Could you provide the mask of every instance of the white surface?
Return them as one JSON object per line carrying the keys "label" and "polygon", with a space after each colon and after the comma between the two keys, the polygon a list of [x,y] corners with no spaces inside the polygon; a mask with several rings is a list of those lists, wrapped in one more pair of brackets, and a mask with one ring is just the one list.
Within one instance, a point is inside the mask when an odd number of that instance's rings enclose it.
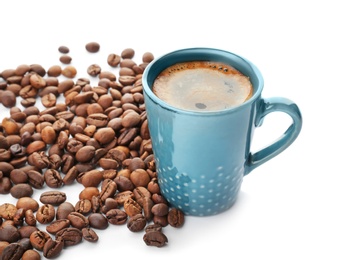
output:
{"label": "white surface", "polygon": [[[63,251],[60,259],[91,259],[100,257],[140,259],[163,259],[208,258],[214,255],[224,259],[244,260],[249,259],[277,260],[284,259],[342,259],[341,244],[342,225],[341,202],[342,198],[340,160],[341,139],[340,112],[342,42],[340,36],[342,20],[336,1],[214,1],[101,1],[32,1],[2,1],[0,8],[0,71],[23,64],[39,63],[46,67],[59,63],[58,46],[63,45],[70,47],[73,63],[79,70],[78,77],[87,76],[86,67],[94,62],[108,69],[106,59],[109,52],[120,53],[124,48],[131,47],[136,50],[135,61],[139,63],[144,52],[149,51],[158,56],[175,49],[198,46],[220,48],[242,55],[259,67],[265,79],[264,97],[283,96],[294,100],[301,109],[303,116],[303,131],[293,145],[281,154],[245,177],[239,199],[234,207],[222,214],[206,218],[186,217],[186,223],[181,229],[165,228],[165,233],[169,239],[169,245],[163,248],[146,247],[142,239],[143,233],[132,233],[124,226],[111,226],[106,230],[98,232],[100,239],[96,245],[86,242]],[[289,123],[286,117],[279,113],[268,116],[262,127],[256,131],[253,145],[254,149],[267,144],[282,133]],[[97,41],[102,45],[98,54],[87,54],[83,46],[90,41]],[[62,189],[68,194],[69,201],[76,202],[81,185]],[[16,201],[10,196],[0,195],[0,203]],[[1,105],[1,120],[9,111]],[[34,197],[38,199],[41,191],[36,191]]]}

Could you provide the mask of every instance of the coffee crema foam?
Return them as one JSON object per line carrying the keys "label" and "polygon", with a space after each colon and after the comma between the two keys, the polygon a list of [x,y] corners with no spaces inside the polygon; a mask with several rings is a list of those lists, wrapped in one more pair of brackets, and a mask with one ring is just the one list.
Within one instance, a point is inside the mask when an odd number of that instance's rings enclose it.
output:
{"label": "coffee crema foam", "polygon": [[169,67],[160,73],[153,83],[152,91],[161,99],[171,105],[177,108],[194,111],[214,111],[228,109],[239,105],[243,103],[251,97],[253,93],[253,88],[249,78],[231,66],[222,63],[207,61],[191,61],[189,62],[178,63]]}

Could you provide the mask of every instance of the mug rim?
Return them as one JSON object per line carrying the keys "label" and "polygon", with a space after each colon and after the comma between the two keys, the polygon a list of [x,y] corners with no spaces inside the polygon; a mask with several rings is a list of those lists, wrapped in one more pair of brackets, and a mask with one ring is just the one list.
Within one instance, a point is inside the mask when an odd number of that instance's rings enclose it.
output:
{"label": "mug rim", "polygon": [[[235,111],[243,108],[254,102],[260,97],[263,88],[264,82],[261,72],[259,70],[253,63],[239,55],[225,50],[213,48],[203,47],[196,47],[192,48],[184,48],[173,51],[162,55],[150,62],[146,67],[143,73],[142,78],[142,84],[144,93],[149,97],[151,101],[160,106],[168,110],[178,113],[196,115],[204,116],[207,115],[211,115],[226,113],[231,113]],[[168,60],[172,56],[180,55],[183,53],[202,54],[213,55],[220,56],[227,59],[233,60],[242,67],[245,68],[254,74],[254,76],[258,82],[258,86],[256,88],[252,82],[252,84],[254,93],[248,100],[237,106],[229,108],[219,110],[207,111],[203,111],[189,110],[176,107],[169,104],[163,100],[158,97],[152,90],[152,84],[150,87],[149,80],[149,76],[154,67],[162,67],[156,75],[153,80],[153,81],[160,72],[170,66],[178,62],[172,62],[166,66],[164,61]],[[192,61],[197,59],[182,59],[180,62]],[[223,62],[235,67],[237,67],[227,62]],[[241,73],[241,68],[237,68],[238,69]],[[250,75],[248,75],[251,81],[252,80]],[[199,60],[204,60],[203,58]],[[242,72],[244,75],[246,74]]]}

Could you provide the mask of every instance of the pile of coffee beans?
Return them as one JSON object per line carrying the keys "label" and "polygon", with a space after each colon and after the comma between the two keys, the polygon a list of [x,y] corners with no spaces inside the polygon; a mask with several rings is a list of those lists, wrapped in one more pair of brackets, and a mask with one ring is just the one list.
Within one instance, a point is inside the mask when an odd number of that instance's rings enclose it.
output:
{"label": "pile of coffee beans", "polygon": [[[7,203],[1,198],[0,209],[0,259],[40,259],[42,254],[45,258],[54,258],[62,254],[63,248],[76,245],[85,240],[91,242],[99,241],[96,230],[106,229],[110,225],[126,225],[130,232],[142,232],[143,241],[149,246],[163,247],[169,242],[163,231],[165,226],[180,227],[184,224],[184,214],[179,210],[170,206],[160,192],[144,103],[141,78],[145,67],[155,58],[151,52],[143,53],[141,65],[132,60],[136,52],[130,48],[125,49],[120,54],[110,53],[106,63],[120,72],[118,76],[111,71],[104,71],[99,64],[90,64],[87,70],[90,78],[77,78],[77,70],[71,63],[72,59],[67,46],[59,46],[61,65],[54,65],[46,69],[38,64],[20,65],[16,68],[6,69],[0,72],[0,103],[9,109],[10,116],[4,117],[0,123],[0,194],[10,194],[17,200],[16,204]],[[79,201],[72,203],[68,201],[68,195],[63,190],[63,186],[74,185],[79,191]],[[95,53],[100,50],[100,44],[91,41],[84,46],[88,52]],[[35,191],[43,189],[38,201],[32,198]],[[93,87],[90,79],[96,78],[97,82]],[[37,107],[35,102],[41,102],[43,109]],[[20,109],[17,105],[19,101],[24,109]]]}

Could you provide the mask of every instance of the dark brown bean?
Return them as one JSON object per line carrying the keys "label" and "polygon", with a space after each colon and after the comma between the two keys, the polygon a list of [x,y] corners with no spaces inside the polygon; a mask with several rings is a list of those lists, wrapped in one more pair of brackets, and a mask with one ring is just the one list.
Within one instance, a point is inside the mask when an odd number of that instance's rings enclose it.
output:
{"label": "dark brown bean", "polygon": [[96,42],[90,42],[86,44],[85,47],[87,51],[93,53],[98,52],[100,48],[100,44]]}
{"label": "dark brown bean", "polygon": [[168,241],[167,237],[160,231],[151,231],[144,234],[143,239],[146,244],[146,245],[151,246],[162,247],[166,245]]}

